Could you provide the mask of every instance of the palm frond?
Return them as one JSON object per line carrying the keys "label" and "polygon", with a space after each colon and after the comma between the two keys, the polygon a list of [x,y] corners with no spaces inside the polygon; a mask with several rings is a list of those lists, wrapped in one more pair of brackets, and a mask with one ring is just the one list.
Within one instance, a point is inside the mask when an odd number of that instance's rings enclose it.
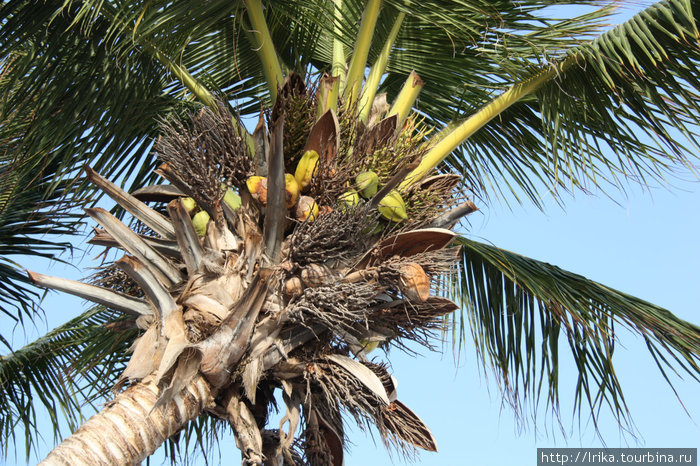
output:
{"label": "palm frond", "polygon": [[30,314],[39,296],[28,284],[27,278],[12,261],[15,255],[30,255],[55,259],[58,253],[72,246],[58,235],[76,233],[82,216],[76,210],[87,199],[96,200],[85,183],[75,182],[79,168],[85,164],[101,167],[101,171],[115,178],[131,178],[132,184],[138,187],[147,181],[155,159],[147,153],[157,126],[156,118],[183,107],[174,96],[164,93],[165,71],[153,58],[141,53],[119,58],[113,54],[114,45],[106,39],[108,25],[99,21],[90,29],[70,28],[74,17],[68,12],[57,14],[61,2],[48,2],[37,5],[30,2],[15,2],[0,7],[3,26],[0,30],[0,145],[0,251],[2,257],[0,267],[0,311],[18,318]]}
{"label": "palm frond", "polygon": [[[114,54],[115,44],[109,41],[109,24],[103,20],[96,21],[91,29],[70,27],[75,19],[70,11],[59,12],[60,2],[48,2],[37,5],[30,2],[19,2],[0,6],[0,18],[4,24],[0,31],[2,79],[0,84],[3,106],[3,132],[17,141],[10,159],[40,173],[44,170],[55,175],[55,182],[75,177],[77,167],[89,163],[114,178],[138,171],[143,165],[150,166],[153,161],[146,153],[156,127],[156,116],[171,113],[177,105],[174,96],[165,93],[166,73],[154,58],[142,53],[122,57]],[[29,120],[20,133],[14,132],[16,119]]]}
{"label": "palm frond", "polygon": [[40,293],[31,284],[26,275],[16,261],[29,255],[51,260],[59,260],[58,255],[62,252],[72,250],[72,246],[62,235],[74,234],[80,227],[80,215],[75,208],[81,204],[76,198],[74,205],[61,200],[70,185],[65,182],[59,183],[47,197],[45,193],[47,185],[52,183],[52,174],[38,180],[36,174],[17,168],[14,163],[0,161],[0,312],[23,325],[25,318],[34,319]]}
{"label": "palm frond", "polygon": [[109,392],[125,365],[127,348],[136,336],[136,330],[125,321],[115,321],[115,313],[97,306],[49,332],[44,336],[22,348],[0,357],[0,436],[3,440],[3,455],[6,456],[10,447],[17,444],[19,434],[23,434],[27,457],[35,447],[37,436],[46,426],[37,422],[37,416],[47,413],[52,425],[54,439],[59,439],[62,434],[61,428],[66,426],[73,432],[84,419],[86,406],[103,397]]}
{"label": "palm frond", "polygon": [[[503,197],[525,195],[538,205],[543,192],[552,191],[556,197],[569,190],[624,189],[627,183],[636,182],[643,184],[662,181],[680,166],[691,167],[688,147],[684,146],[679,135],[685,136],[688,146],[697,149],[698,99],[700,50],[695,18],[700,8],[699,2],[664,1],[652,6],[591,42],[566,51],[561,57],[548,56],[549,63],[557,63],[563,70],[537,92],[504,112],[475,134],[448,161],[449,166],[464,174],[469,184],[485,194]],[[542,66],[531,62],[532,75],[550,66],[546,61]]]}
{"label": "palm frond", "polygon": [[465,238],[459,238],[458,243],[462,245],[462,259],[459,282],[455,291],[466,306],[467,316],[477,351],[486,366],[491,366],[508,401],[518,412],[526,405],[536,408],[542,395],[558,417],[560,344],[567,343],[578,370],[578,376],[575,386],[575,409],[579,415],[588,408],[595,424],[600,408],[607,406],[621,422],[630,422],[629,414],[621,386],[614,369],[613,358],[617,342],[616,327],[622,326],[643,338],[663,375],[670,384],[667,372],[682,369],[695,379],[700,381],[700,328],[678,318],[667,310],[552,265]]}

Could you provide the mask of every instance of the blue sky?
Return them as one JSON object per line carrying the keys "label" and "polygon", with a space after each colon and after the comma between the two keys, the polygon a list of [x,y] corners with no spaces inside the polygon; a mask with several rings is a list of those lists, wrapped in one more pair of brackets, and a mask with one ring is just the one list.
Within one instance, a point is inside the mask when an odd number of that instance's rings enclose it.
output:
{"label": "blue sky", "polygon": [[[472,237],[524,255],[548,262],[662,306],[689,321],[700,325],[700,186],[697,181],[679,182],[673,190],[631,188],[627,196],[615,195],[618,204],[603,196],[565,197],[565,211],[548,198],[544,213],[528,205],[509,208],[495,203],[470,216],[467,233]],[[539,410],[536,425],[529,418],[525,424],[516,421],[513,411],[502,403],[496,380],[481,370],[469,341],[457,359],[448,341],[441,352],[412,358],[395,351],[390,354],[394,373],[399,382],[398,396],[425,421],[437,439],[439,454],[421,454],[416,463],[426,465],[470,464],[488,466],[535,465],[536,447],[565,446],[600,446],[601,442],[584,411],[580,430],[577,418],[572,413],[573,393],[576,375],[572,364],[563,364],[560,385],[562,423],[567,434],[566,439],[544,409]],[[640,338],[621,329],[615,363],[637,429],[636,436],[622,435],[613,417],[603,410],[599,418],[600,436],[607,446],[700,447],[700,384],[691,380],[672,379],[691,418],[663,379]],[[81,301],[51,292],[45,303],[47,322],[27,331],[27,338],[33,338],[77,314],[85,305]],[[376,436],[372,439],[354,429],[351,438],[354,445],[346,458],[346,465],[387,464],[392,461]],[[49,274],[78,278],[90,272],[37,262],[25,266]],[[227,438],[221,459],[223,464],[236,463],[239,457],[232,439]],[[45,433],[47,442],[38,454],[43,457],[52,446],[48,424]],[[98,265],[87,257],[79,263],[84,268]],[[13,342],[19,347],[25,336],[18,330]],[[393,464],[405,464],[401,457],[394,455]],[[371,356],[383,357],[382,351],[377,351]],[[21,452],[17,464],[25,464]]]}

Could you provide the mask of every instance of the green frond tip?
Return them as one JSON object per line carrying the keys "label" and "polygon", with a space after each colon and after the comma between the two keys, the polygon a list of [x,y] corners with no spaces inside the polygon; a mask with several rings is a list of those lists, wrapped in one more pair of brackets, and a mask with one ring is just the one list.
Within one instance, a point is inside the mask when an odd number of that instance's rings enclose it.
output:
{"label": "green frond tip", "polygon": [[[631,183],[668,185],[669,178],[678,176],[679,169],[695,171],[693,160],[700,144],[700,106],[697,96],[700,89],[700,42],[696,34],[696,21],[700,8],[676,1],[663,1],[653,5],[595,39],[561,51],[557,62],[559,67],[556,73],[529,95],[503,111],[491,106],[501,98],[484,107],[499,115],[484,126],[477,125],[481,110],[462,123],[457,122],[441,133],[420,171],[414,174],[419,176],[464,137],[468,138],[446,159],[451,168],[463,174],[467,183],[489,196],[489,191],[506,200],[509,194],[518,198],[525,193],[538,207],[545,192],[559,199],[563,193],[578,190],[610,193],[624,189]],[[459,135],[458,128],[468,130],[473,123],[475,129]]]}
{"label": "green frond tip", "polygon": [[[47,167],[43,173],[38,171],[30,161],[21,159],[8,161],[0,160],[0,314],[22,325],[36,319],[41,293],[30,285],[30,281],[22,269],[20,262],[27,261],[29,257],[40,258],[65,262],[59,255],[64,251],[71,251],[73,247],[67,239],[80,229],[82,214],[78,208],[86,202],[75,197],[72,205],[65,200],[70,191],[73,179],[56,180],[55,164]],[[6,143],[4,149],[11,155],[18,148]]]}
{"label": "green frond tip", "polygon": [[615,372],[612,357],[617,339],[615,325],[621,325],[642,336],[667,382],[666,370],[680,367],[697,380],[700,375],[700,327],[679,319],[667,310],[555,266],[465,238],[459,238],[457,242],[462,248],[459,283],[456,289],[457,298],[467,305],[468,319],[477,350],[485,365],[490,365],[499,378],[506,397],[517,410],[529,399],[538,401],[543,386],[547,387],[547,400],[558,413],[559,365],[558,348],[561,339],[565,337],[579,372],[575,392],[577,410],[586,403],[595,421],[600,408],[606,404],[620,421],[629,422],[629,415],[620,383]]}

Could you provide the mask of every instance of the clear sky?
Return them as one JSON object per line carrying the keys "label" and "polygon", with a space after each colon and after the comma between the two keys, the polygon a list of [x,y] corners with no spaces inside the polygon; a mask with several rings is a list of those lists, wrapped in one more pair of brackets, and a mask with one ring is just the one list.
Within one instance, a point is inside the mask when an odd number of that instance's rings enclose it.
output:
{"label": "clear sky", "polygon": [[[544,213],[530,206],[508,208],[497,204],[486,207],[469,217],[468,235],[527,256],[551,263],[664,307],[687,320],[700,325],[700,183],[678,182],[675,190],[653,189],[651,193],[636,188],[615,197],[619,205],[604,196],[578,196],[565,199],[565,212],[549,199]],[[536,431],[531,420],[524,427],[517,422],[511,409],[502,404],[496,381],[479,369],[473,348],[468,342],[457,361],[448,341],[442,353],[413,358],[396,351],[391,353],[394,375],[399,380],[398,396],[432,428],[440,453],[421,455],[415,463],[426,465],[470,465],[490,466],[535,465],[537,447],[564,446],[600,446],[601,442],[587,417],[583,415],[580,429],[571,409],[576,375],[573,364],[565,364],[563,354],[560,387],[562,421],[568,437],[563,437],[544,410],[540,408]],[[608,446],[700,447],[700,383],[689,380],[672,379],[691,418],[663,379],[640,338],[623,330],[619,332],[619,344],[614,360],[637,430],[637,437],[622,435],[612,416],[604,410],[598,420],[602,439]],[[346,458],[346,465],[379,465],[392,463],[378,437],[367,437],[353,429],[350,439],[354,444]],[[28,332],[27,338],[32,338],[76,315],[85,305],[81,301],[51,292],[45,303],[47,322]],[[77,278],[90,273],[56,266],[49,268],[43,262],[26,265],[40,272]],[[240,455],[229,437],[222,449],[221,464],[238,464]],[[39,453],[42,458],[52,446],[48,424],[45,431],[46,443]],[[98,265],[88,257],[79,264],[84,268]],[[17,348],[25,336],[17,330],[14,340]],[[393,464],[405,464],[400,456],[393,455]],[[18,464],[26,464],[20,451]],[[371,356],[383,357],[381,350]],[[219,458],[212,456],[213,463],[217,465]],[[11,456],[7,464],[16,464]]]}

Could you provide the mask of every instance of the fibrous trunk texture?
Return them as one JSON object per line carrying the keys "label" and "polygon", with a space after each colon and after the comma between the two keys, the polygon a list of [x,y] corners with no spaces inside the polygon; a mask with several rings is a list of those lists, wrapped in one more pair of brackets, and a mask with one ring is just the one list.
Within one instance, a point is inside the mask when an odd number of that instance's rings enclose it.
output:
{"label": "fibrous trunk texture", "polygon": [[174,434],[212,404],[211,390],[208,383],[201,377],[196,377],[179,395],[169,402],[156,407],[159,391],[153,380],[145,380],[130,387],[120,394],[101,411],[86,422],[71,436],[54,449],[40,465],[123,465],[139,464],[162,444],[164,440]]}

